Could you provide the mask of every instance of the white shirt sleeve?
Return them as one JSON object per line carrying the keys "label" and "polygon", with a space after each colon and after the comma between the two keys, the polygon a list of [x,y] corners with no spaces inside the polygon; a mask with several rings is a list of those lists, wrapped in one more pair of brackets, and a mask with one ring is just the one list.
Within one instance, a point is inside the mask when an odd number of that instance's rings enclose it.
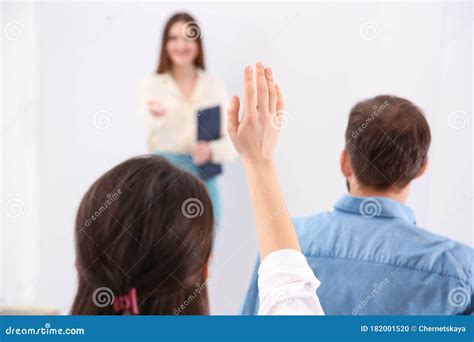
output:
{"label": "white shirt sleeve", "polygon": [[324,312],[319,301],[316,291],[320,283],[309,266],[304,255],[296,250],[288,249],[274,251],[264,258],[260,265],[258,273],[259,275],[258,282],[260,305],[258,315],[324,315]]}

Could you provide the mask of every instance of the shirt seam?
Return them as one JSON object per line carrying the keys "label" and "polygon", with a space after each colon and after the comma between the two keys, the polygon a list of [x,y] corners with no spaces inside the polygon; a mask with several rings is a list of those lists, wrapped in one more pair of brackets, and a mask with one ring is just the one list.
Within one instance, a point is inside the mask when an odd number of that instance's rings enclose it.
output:
{"label": "shirt seam", "polygon": [[457,276],[453,275],[446,274],[438,271],[433,271],[421,269],[416,268],[404,265],[399,265],[389,262],[383,262],[368,260],[360,259],[345,257],[332,256],[318,255],[304,255],[308,258],[322,258],[341,259],[366,262],[376,264],[388,265],[396,267],[401,267],[405,269],[422,272],[433,274],[437,274],[437,275],[456,279],[464,283],[468,283],[468,281]]}
{"label": "shirt seam", "polygon": [[[372,218],[395,219],[401,220],[410,224],[413,224],[413,222],[405,217],[402,217],[394,214],[390,215],[379,213],[381,214],[378,214]],[[357,216],[362,218],[363,216],[358,212],[360,211],[352,211],[349,209],[339,207],[335,206],[334,208],[336,211],[340,211],[346,213]]]}

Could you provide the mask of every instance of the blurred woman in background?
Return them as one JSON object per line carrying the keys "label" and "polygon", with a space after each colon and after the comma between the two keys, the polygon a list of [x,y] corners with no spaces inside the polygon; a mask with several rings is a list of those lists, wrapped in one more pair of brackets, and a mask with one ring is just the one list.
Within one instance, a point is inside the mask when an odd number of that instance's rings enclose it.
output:
{"label": "blurred woman in background", "polygon": [[218,175],[222,172],[221,163],[232,160],[236,154],[226,132],[226,123],[227,99],[224,83],[205,71],[204,53],[200,28],[192,16],[186,13],[177,13],[170,18],[164,27],[160,57],[157,70],[143,81],[140,96],[139,113],[145,118],[148,130],[148,146],[150,152],[164,157],[177,166],[198,176],[205,182],[213,204],[216,224],[219,222],[221,208],[216,181]]}

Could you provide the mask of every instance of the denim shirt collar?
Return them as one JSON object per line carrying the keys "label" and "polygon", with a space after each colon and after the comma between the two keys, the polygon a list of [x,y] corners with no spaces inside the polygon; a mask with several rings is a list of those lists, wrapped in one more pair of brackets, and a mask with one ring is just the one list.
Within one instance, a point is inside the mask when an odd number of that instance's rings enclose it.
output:
{"label": "denim shirt collar", "polygon": [[416,224],[416,219],[413,210],[407,206],[397,201],[383,197],[358,197],[345,194],[335,203],[335,209],[338,210],[348,212],[368,218],[380,217],[387,218],[399,218],[412,224]]}

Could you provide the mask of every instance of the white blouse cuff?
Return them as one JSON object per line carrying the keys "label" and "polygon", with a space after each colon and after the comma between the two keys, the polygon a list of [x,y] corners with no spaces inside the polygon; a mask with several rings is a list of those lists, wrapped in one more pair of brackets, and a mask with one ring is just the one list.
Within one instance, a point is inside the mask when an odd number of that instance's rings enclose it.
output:
{"label": "white blouse cuff", "polygon": [[261,303],[271,302],[278,305],[278,302],[287,300],[291,298],[303,298],[315,295],[316,290],[320,285],[320,281],[316,278],[305,257],[301,252],[291,249],[286,249],[273,252],[266,256],[261,263],[258,272],[259,277],[258,281],[259,295]]}

